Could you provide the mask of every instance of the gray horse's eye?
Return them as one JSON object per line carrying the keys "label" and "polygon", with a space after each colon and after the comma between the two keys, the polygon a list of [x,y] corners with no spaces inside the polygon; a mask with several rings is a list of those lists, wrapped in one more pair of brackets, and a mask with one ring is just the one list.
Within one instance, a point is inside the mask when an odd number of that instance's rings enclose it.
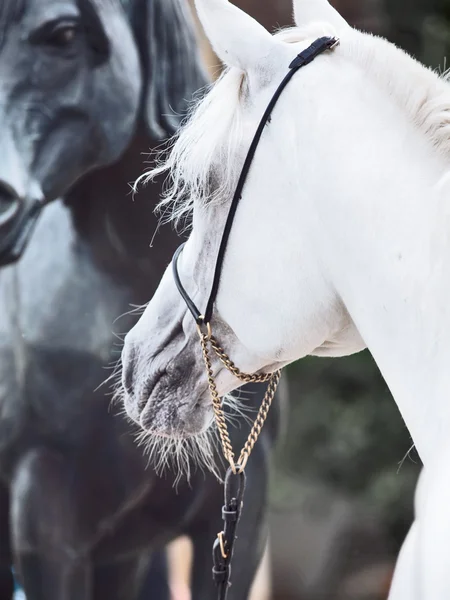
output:
{"label": "gray horse's eye", "polygon": [[42,26],[30,36],[30,41],[35,44],[41,44],[52,47],[62,49],[71,47],[77,40],[81,33],[81,28],[78,21],[71,19],[65,19],[47,23]]}
{"label": "gray horse's eye", "polygon": [[75,41],[80,32],[79,24],[73,23],[60,23],[55,26],[52,31],[49,32],[47,37],[46,42],[54,46],[62,47],[70,45]]}

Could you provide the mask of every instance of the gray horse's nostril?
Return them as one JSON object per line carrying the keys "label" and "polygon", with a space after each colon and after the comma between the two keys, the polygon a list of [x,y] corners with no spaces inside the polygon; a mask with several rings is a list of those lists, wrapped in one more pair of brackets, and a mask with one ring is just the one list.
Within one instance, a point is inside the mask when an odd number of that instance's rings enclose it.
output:
{"label": "gray horse's nostril", "polygon": [[7,183],[0,180],[0,227],[6,225],[16,216],[20,209],[21,205],[21,199],[12,187]]}

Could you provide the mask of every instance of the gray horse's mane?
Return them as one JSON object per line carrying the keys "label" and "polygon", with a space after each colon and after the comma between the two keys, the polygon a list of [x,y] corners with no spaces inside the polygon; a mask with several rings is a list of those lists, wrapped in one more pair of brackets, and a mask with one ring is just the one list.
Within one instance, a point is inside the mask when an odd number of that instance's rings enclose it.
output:
{"label": "gray horse's mane", "polygon": [[[195,92],[207,83],[207,77],[202,65],[195,35],[195,30],[191,12],[187,0],[89,0],[94,4],[106,1],[113,9],[114,5],[123,7],[133,29],[139,48],[146,84],[143,112],[151,135],[156,139],[164,139],[172,135],[178,127]],[[28,0],[0,0],[0,45],[12,23],[21,19]]]}
{"label": "gray horse's mane", "polygon": [[151,132],[156,139],[164,139],[172,135],[178,127],[195,92],[204,87],[208,79],[203,67],[197,43],[192,15],[187,0],[119,0],[129,17],[138,39],[145,38],[146,48],[140,48],[144,61],[144,68],[147,72],[148,84],[146,99],[146,119]]}
{"label": "gray horse's mane", "polygon": [[23,14],[26,7],[26,0],[0,0],[0,47],[2,44],[6,33],[11,24],[15,21],[19,21]]}

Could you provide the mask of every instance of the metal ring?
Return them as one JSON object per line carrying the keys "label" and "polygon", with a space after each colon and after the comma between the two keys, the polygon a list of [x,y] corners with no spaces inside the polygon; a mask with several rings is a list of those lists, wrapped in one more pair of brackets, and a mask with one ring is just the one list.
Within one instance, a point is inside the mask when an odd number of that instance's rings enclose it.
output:
{"label": "metal ring", "polygon": [[[205,317],[202,315],[200,315],[197,321],[197,330],[201,339],[205,339],[205,341],[210,341],[212,336],[212,332],[211,325],[208,321],[208,323],[205,322]],[[204,328],[206,328],[206,333],[204,332]]]}
{"label": "metal ring", "polygon": [[242,501],[245,489],[246,481],[246,476],[244,471],[241,471],[234,473],[230,467],[227,471],[225,478],[225,488],[224,492],[225,504],[226,506],[230,506],[234,498],[237,503],[237,507],[239,508]]}
{"label": "metal ring", "polygon": [[249,454],[246,452],[242,452],[239,458],[238,464],[237,462],[235,466],[237,475],[238,474],[243,473],[246,467],[249,458]]}
{"label": "metal ring", "polygon": [[231,470],[234,475],[236,475],[238,474],[237,467],[234,461],[233,455],[229,454],[226,457],[230,466]]}

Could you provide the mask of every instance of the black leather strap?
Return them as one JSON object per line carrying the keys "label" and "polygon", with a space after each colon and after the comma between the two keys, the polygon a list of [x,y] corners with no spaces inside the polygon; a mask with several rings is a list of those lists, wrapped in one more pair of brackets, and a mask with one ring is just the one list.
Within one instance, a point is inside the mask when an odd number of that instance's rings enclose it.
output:
{"label": "black leather strap", "polygon": [[172,262],[172,268],[174,280],[178,290],[180,294],[184,300],[189,310],[193,316],[197,324],[201,325],[204,321],[201,314],[199,310],[186,291],[180,280],[178,269],[178,261],[179,257],[184,249],[185,243],[182,243],[176,251],[173,257]]}
{"label": "black leather strap", "polygon": [[231,229],[237,209],[250,168],[258,145],[265,127],[271,121],[271,114],[284,89],[297,71],[310,63],[318,56],[324,52],[338,45],[338,40],[333,37],[323,37],[318,39],[294,59],[289,66],[289,71],[281,82],[273,96],[262,117],[247,154],[228,213],[227,218],[218,252],[211,290],[205,312],[201,313],[191,299],[182,285],[178,273],[177,262],[184,244],[176,252],[173,261],[173,274],[178,289],[195,319],[198,324],[210,323],[212,317],[213,309],[219,287],[223,263]]}
{"label": "black leather strap", "polygon": [[224,505],[222,509],[222,518],[224,522],[224,527],[223,531],[214,543],[213,550],[213,578],[216,584],[218,591],[218,600],[226,600],[229,587],[230,587],[231,565],[236,537],[236,530],[241,514],[246,481],[246,477],[244,472],[234,474],[230,467],[225,475]]}
{"label": "black leather strap", "polygon": [[205,322],[209,323],[212,317],[213,307],[219,289],[220,279],[226,249],[231,229],[236,212],[249,171],[258,145],[265,127],[270,120],[271,114],[283,91],[293,76],[298,70],[311,62],[322,53],[337,44],[336,38],[322,37],[314,42],[312,45],[302,52],[292,61],[289,67],[290,71],[286,75],[277,89],[265,111],[258,127],[247,154],[229,211],[218,253],[212,287],[210,295],[205,312]]}

